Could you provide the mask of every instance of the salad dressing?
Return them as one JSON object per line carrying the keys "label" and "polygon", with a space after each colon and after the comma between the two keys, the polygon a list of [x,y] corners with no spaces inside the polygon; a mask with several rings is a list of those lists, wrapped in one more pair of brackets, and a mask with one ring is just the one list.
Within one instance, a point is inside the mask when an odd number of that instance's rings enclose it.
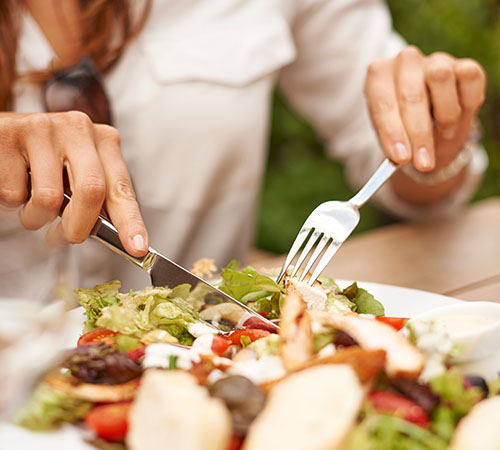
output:
{"label": "salad dressing", "polygon": [[477,315],[444,315],[442,316],[437,316],[432,319],[431,320],[435,328],[441,330],[451,336],[459,336],[465,334],[476,332],[491,325],[498,320],[495,318]]}
{"label": "salad dressing", "polygon": [[240,375],[246,377],[256,384],[260,384],[281,378],[286,375],[286,370],[284,369],[280,356],[266,355],[259,359],[242,361],[234,363],[232,367],[226,372],[232,375]]}
{"label": "salad dressing", "polygon": [[198,352],[194,351],[190,348],[185,348],[169,344],[152,344],[147,346],[144,359],[141,366],[145,369],[150,368],[169,368],[171,359],[171,357],[176,357],[176,365],[178,369],[188,370],[192,368],[193,363],[200,362],[200,358]]}
{"label": "salad dressing", "polygon": [[192,349],[200,354],[202,354],[209,355],[213,353],[212,349],[213,339],[213,335],[211,334],[206,334],[199,337],[193,342]]}

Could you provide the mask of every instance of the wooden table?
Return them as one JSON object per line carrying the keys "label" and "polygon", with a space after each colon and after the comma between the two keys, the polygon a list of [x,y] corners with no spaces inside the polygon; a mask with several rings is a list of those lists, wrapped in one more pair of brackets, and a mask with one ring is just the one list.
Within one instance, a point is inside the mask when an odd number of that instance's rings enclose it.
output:
{"label": "wooden table", "polygon": [[[500,198],[496,197],[473,204],[458,216],[433,222],[419,223],[402,223],[381,228],[352,237],[345,242],[324,273],[335,278],[368,281],[401,286],[429,291],[473,301],[500,301]],[[250,263],[256,267],[280,267],[284,257],[256,252],[252,255]]]}

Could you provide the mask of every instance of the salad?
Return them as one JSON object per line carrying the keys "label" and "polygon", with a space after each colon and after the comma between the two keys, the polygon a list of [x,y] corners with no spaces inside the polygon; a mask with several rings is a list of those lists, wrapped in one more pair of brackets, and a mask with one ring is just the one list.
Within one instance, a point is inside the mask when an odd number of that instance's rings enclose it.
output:
{"label": "salad", "polygon": [[[265,329],[232,305],[211,303],[202,288],[191,290],[187,284],[174,287],[151,287],[121,294],[119,281],[76,291],[76,297],[87,313],[83,333],[78,342],[42,380],[27,403],[14,419],[16,423],[31,430],[44,431],[68,422],[91,431],[91,443],[101,448],[205,450],[324,449],[367,450],[500,448],[500,432],[492,419],[500,413],[500,382],[462,373],[443,358],[441,370],[432,370],[432,377],[425,377],[429,356],[418,349],[418,338],[406,325],[407,318],[385,317],[383,305],[355,283],[343,290],[330,278],[321,278],[312,286],[285,277],[281,284],[249,267],[242,269],[234,262],[222,270],[218,287],[270,320],[279,321],[280,329],[278,335]],[[220,331],[209,325],[216,324]]]}

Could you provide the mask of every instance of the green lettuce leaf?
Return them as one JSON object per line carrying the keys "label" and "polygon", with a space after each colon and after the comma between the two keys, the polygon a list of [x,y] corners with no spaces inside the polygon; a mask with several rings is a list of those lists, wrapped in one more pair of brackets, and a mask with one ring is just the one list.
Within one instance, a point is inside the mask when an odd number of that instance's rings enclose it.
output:
{"label": "green lettuce leaf", "polygon": [[426,428],[415,425],[396,416],[378,414],[370,406],[365,406],[362,415],[362,420],[351,433],[344,450],[439,450],[446,449],[460,419],[466,415],[483,398],[480,388],[466,388],[463,381],[463,377],[457,369],[451,369],[442,375],[434,378],[430,382],[431,391],[440,396],[440,405],[432,412],[430,425]]}
{"label": "green lettuce leaf", "polygon": [[222,291],[230,295],[236,299],[245,303],[249,301],[255,301],[273,295],[273,293],[281,292],[281,287],[275,281],[268,277],[257,273],[253,268],[249,266],[240,271],[238,263],[233,260],[227,267],[222,270],[222,283],[218,286]]}
{"label": "green lettuce leaf", "polygon": [[328,311],[336,313],[344,313],[356,310],[356,304],[350,300],[347,296],[332,291],[327,294],[327,299],[325,305]]}
{"label": "green lettuce leaf", "polygon": [[334,341],[335,337],[335,332],[330,331],[328,332],[315,334],[313,338],[313,350],[315,354],[319,352],[322,349]]}
{"label": "green lettuce leaf", "polygon": [[258,313],[267,313],[266,318],[270,320],[273,319],[278,319],[280,315],[281,306],[284,298],[284,294],[280,292],[276,292],[270,297],[261,298],[248,306]]}
{"label": "green lettuce leaf", "polygon": [[343,448],[345,450],[446,450],[448,443],[443,439],[426,429],[411,423],[398,417],[379,414],[369,411],[361,422],[354,429],[349,436]]}
{"label": "green lettuce leaf", "polygon": [[101,313],[103,308],[113,305],[120,304],[119,296],[119,291],[121,283],[116,280],[109,283],[95,286],[93,289],[79,289],[75,290],[76,297],[81,306],[85,307],[87,320],[84,324],[84,332],[90,331],[92,329],[96,328],[95,323]]}
{"label": "green lettuce leaf", "polygon": [[500,377],[495,379],[487,381],[487,383],[489,391],[489,397],[494,397],[492,396],[500,395]]}
{"label": "green lettuce leaf", "polygon": [[77,290],[77,298],[86,310],[88,319],[87,327],[102,327],[139,339],[154,330],[164,330],[184,345],[190,345],[194,339],[187,330],[188,324],[198,321],[199,317],[193,306],[188,299],[192,299],[189,285],[180,285],[172,289],[164,287],[149,287],[137,292],[132,291],[127,294],[118,293],[120,283],[116,281],[107,285],[97,286],[93,289]]}
{"label": "green lettuce leaf", "polygon": [[482,398],[482,392],[478,387],[465,388],[463,377],[457,369],[450,369],[442,375],[434,378],[430,381],[431,390],[441,398],[440,406],[433,412],[431,427],[429,428],[444,439],[449,440],[453,433],[459,420],[467,414]]}
{"label": "green lettuce leaf", "polygon": [[36,431],[43,431],[53,429],[65,422],[71,423],[83,418],[86,413],[92,408],[93,404],[82,400],[71,397],[64,393],[53,389],[45,383],[41,383],[34,391],[26,405],[17,414],[14,418],[14,423],[23,427]]}
{"label": "green lettuce leaf", "polygon": [[335,281],[335,280],[329,277],[325,276],[319,276],[317,281],[320,281],[323,286],[323,287],[331,289],[333,291],[340,292],[341,290],[340,288]]}
{"label": "green lettuce leaf", "polygon": [[138,339],[132,336],[119,334],[115,336],[115,343],[116,349],[120,352],[127,352],[138,348],[142,345]]}
{"label": "green lettuce leaf", "polygon": [[384,316],[385,312],[383,305],[379,301],[375,299],[373,295],[369,293],[364,289],[357,286],[357,283],[353,283],[342,291],[342,294],[355,304],[354,311],[360,314],[370,314],[376,316]]}
{"label": "green lettuce leaf", "polygon": [[365,290],[361,288],[358,288],[358,293],[353,301],[356,305],[356,312],[360,314],[371,314],[375,316],[384,316],[385,312],[383,305],[375,299],[373,295],[369,293]]}
{"label": "green lettuce leaf", "polygon": [[247,346],[255,350],[258,358],[269,355],[278,355],[279,353],[280,338],[278,334],[273,333],[263,338],[258,339]]}

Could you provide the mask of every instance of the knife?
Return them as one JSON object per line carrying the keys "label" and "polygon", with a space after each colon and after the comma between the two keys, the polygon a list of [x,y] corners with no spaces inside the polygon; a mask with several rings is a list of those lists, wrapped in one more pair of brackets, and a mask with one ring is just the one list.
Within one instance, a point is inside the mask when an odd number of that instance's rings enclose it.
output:
{"label": "knife", "polygon": [[[192,292],[199,286],[204,288],[205,294],[203,298],[206,305],[211,305],[223,303],[231,303],[242,309],[242,317],[235,326],[241,327],[246,323],[252,323],[251,328],[261,328],[275,333],[280,329],[277,325],[254,311],[250,308],[189,271],[150,247],[147,254],[142,257],[134,257],[127,252],[121,243],[116,229],[111,222],[100,214],[90,234],[90,236],[104,244],[116,253],[138,266],[150,275],[152,286],[166,286],[173,288],[181,284],[189,284]],[[222,331],[218,321],[204,321],[212,327],[216,327],[218,331]],[[65,201],[63,209],[71,198],[70,194],[64,193]],[[227,327],[231,325],[226,323]]]}

